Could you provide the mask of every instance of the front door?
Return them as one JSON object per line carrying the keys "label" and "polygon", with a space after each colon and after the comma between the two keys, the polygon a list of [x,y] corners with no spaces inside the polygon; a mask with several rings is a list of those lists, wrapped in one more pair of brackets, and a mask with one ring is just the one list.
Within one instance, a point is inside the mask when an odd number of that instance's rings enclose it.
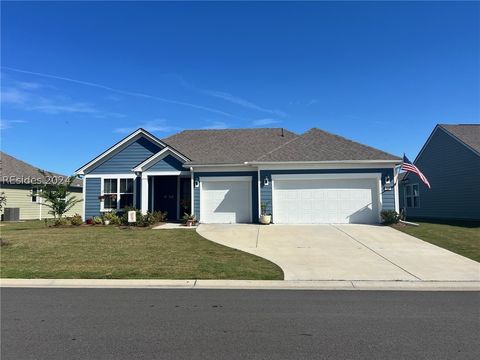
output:
{"label": "front door", "polygon": [[168,220],[177,220],[177,207],[178,203],[177,198],[177,184],[178,176],[155,176],[154,179],[153,194],[154,200],[153,209],[156,211],[168,212],[167,217]]}

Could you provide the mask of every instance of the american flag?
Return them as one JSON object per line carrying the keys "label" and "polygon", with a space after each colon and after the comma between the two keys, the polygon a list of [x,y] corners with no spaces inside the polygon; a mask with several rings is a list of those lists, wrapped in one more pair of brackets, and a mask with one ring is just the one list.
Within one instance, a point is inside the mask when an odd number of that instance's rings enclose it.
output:
{"label": "american flag", "polygon": [[409,161],[407,157],[404,154],[403,158],[403,162],[401,168],[401,169],[406,171],[409,172],[416,173],[424,184],[430,189],[431,189],[430,183],[424,175],[413,163]]}

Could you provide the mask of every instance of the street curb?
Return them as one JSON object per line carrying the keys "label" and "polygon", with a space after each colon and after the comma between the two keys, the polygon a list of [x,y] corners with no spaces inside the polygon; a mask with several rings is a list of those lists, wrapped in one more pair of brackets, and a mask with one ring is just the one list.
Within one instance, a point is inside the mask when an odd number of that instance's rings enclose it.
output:
{"label": "street curb", "polygon": [[111,279],[0,279],[0,287],[5,288],[120,288],[145,289],[149,288],[158,289],[248,289],[271,290],[379,290],[426,291],[480,291],[480,281],[384,281],[348,280],[305,281],[279,280],[184,280],[133,280]]}

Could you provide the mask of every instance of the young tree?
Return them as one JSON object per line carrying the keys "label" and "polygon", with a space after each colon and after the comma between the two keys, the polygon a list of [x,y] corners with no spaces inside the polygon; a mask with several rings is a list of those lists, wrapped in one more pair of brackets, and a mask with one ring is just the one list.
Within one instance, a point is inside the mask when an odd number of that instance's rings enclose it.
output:
{"label": "young tree", "polygon": [[6,200],[6,196],[4,192],[1,192],[0,195],[0,212],[6,204],[7,198]]}
{"label": "young tree", "polygon": [[49,208],[49,214],[53,215],[55,219],[60,219],[66,213],[82,200],[71,195],[70,187],[76,177],[71,175],[66,181],[58,184],[45,184],[38,187],[38,193],[34,194],[32,189],[32,194],[35,195],[40,196],[43,200],[41,204]]}

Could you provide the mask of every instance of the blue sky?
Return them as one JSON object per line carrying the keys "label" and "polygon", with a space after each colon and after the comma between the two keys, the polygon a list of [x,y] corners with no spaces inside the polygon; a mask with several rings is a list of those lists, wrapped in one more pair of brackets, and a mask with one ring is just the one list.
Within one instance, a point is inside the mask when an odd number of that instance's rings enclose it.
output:
{"label": "blue sky", "polygon": [[317,127],[399,155],[405,151],[410,158],[414,158],[436,123],[480,123],[480,50],[480,3],[415,2],[397,3],[388,2],[228,3],[95,3],[54,2],[48,3],[2,2],[1,27],[1,138],[3,151],[46,169],[68,174],[138,127],[144,127],[161,138],[183,129],[258,127],[284,127],[300,133],[312,127]]}

